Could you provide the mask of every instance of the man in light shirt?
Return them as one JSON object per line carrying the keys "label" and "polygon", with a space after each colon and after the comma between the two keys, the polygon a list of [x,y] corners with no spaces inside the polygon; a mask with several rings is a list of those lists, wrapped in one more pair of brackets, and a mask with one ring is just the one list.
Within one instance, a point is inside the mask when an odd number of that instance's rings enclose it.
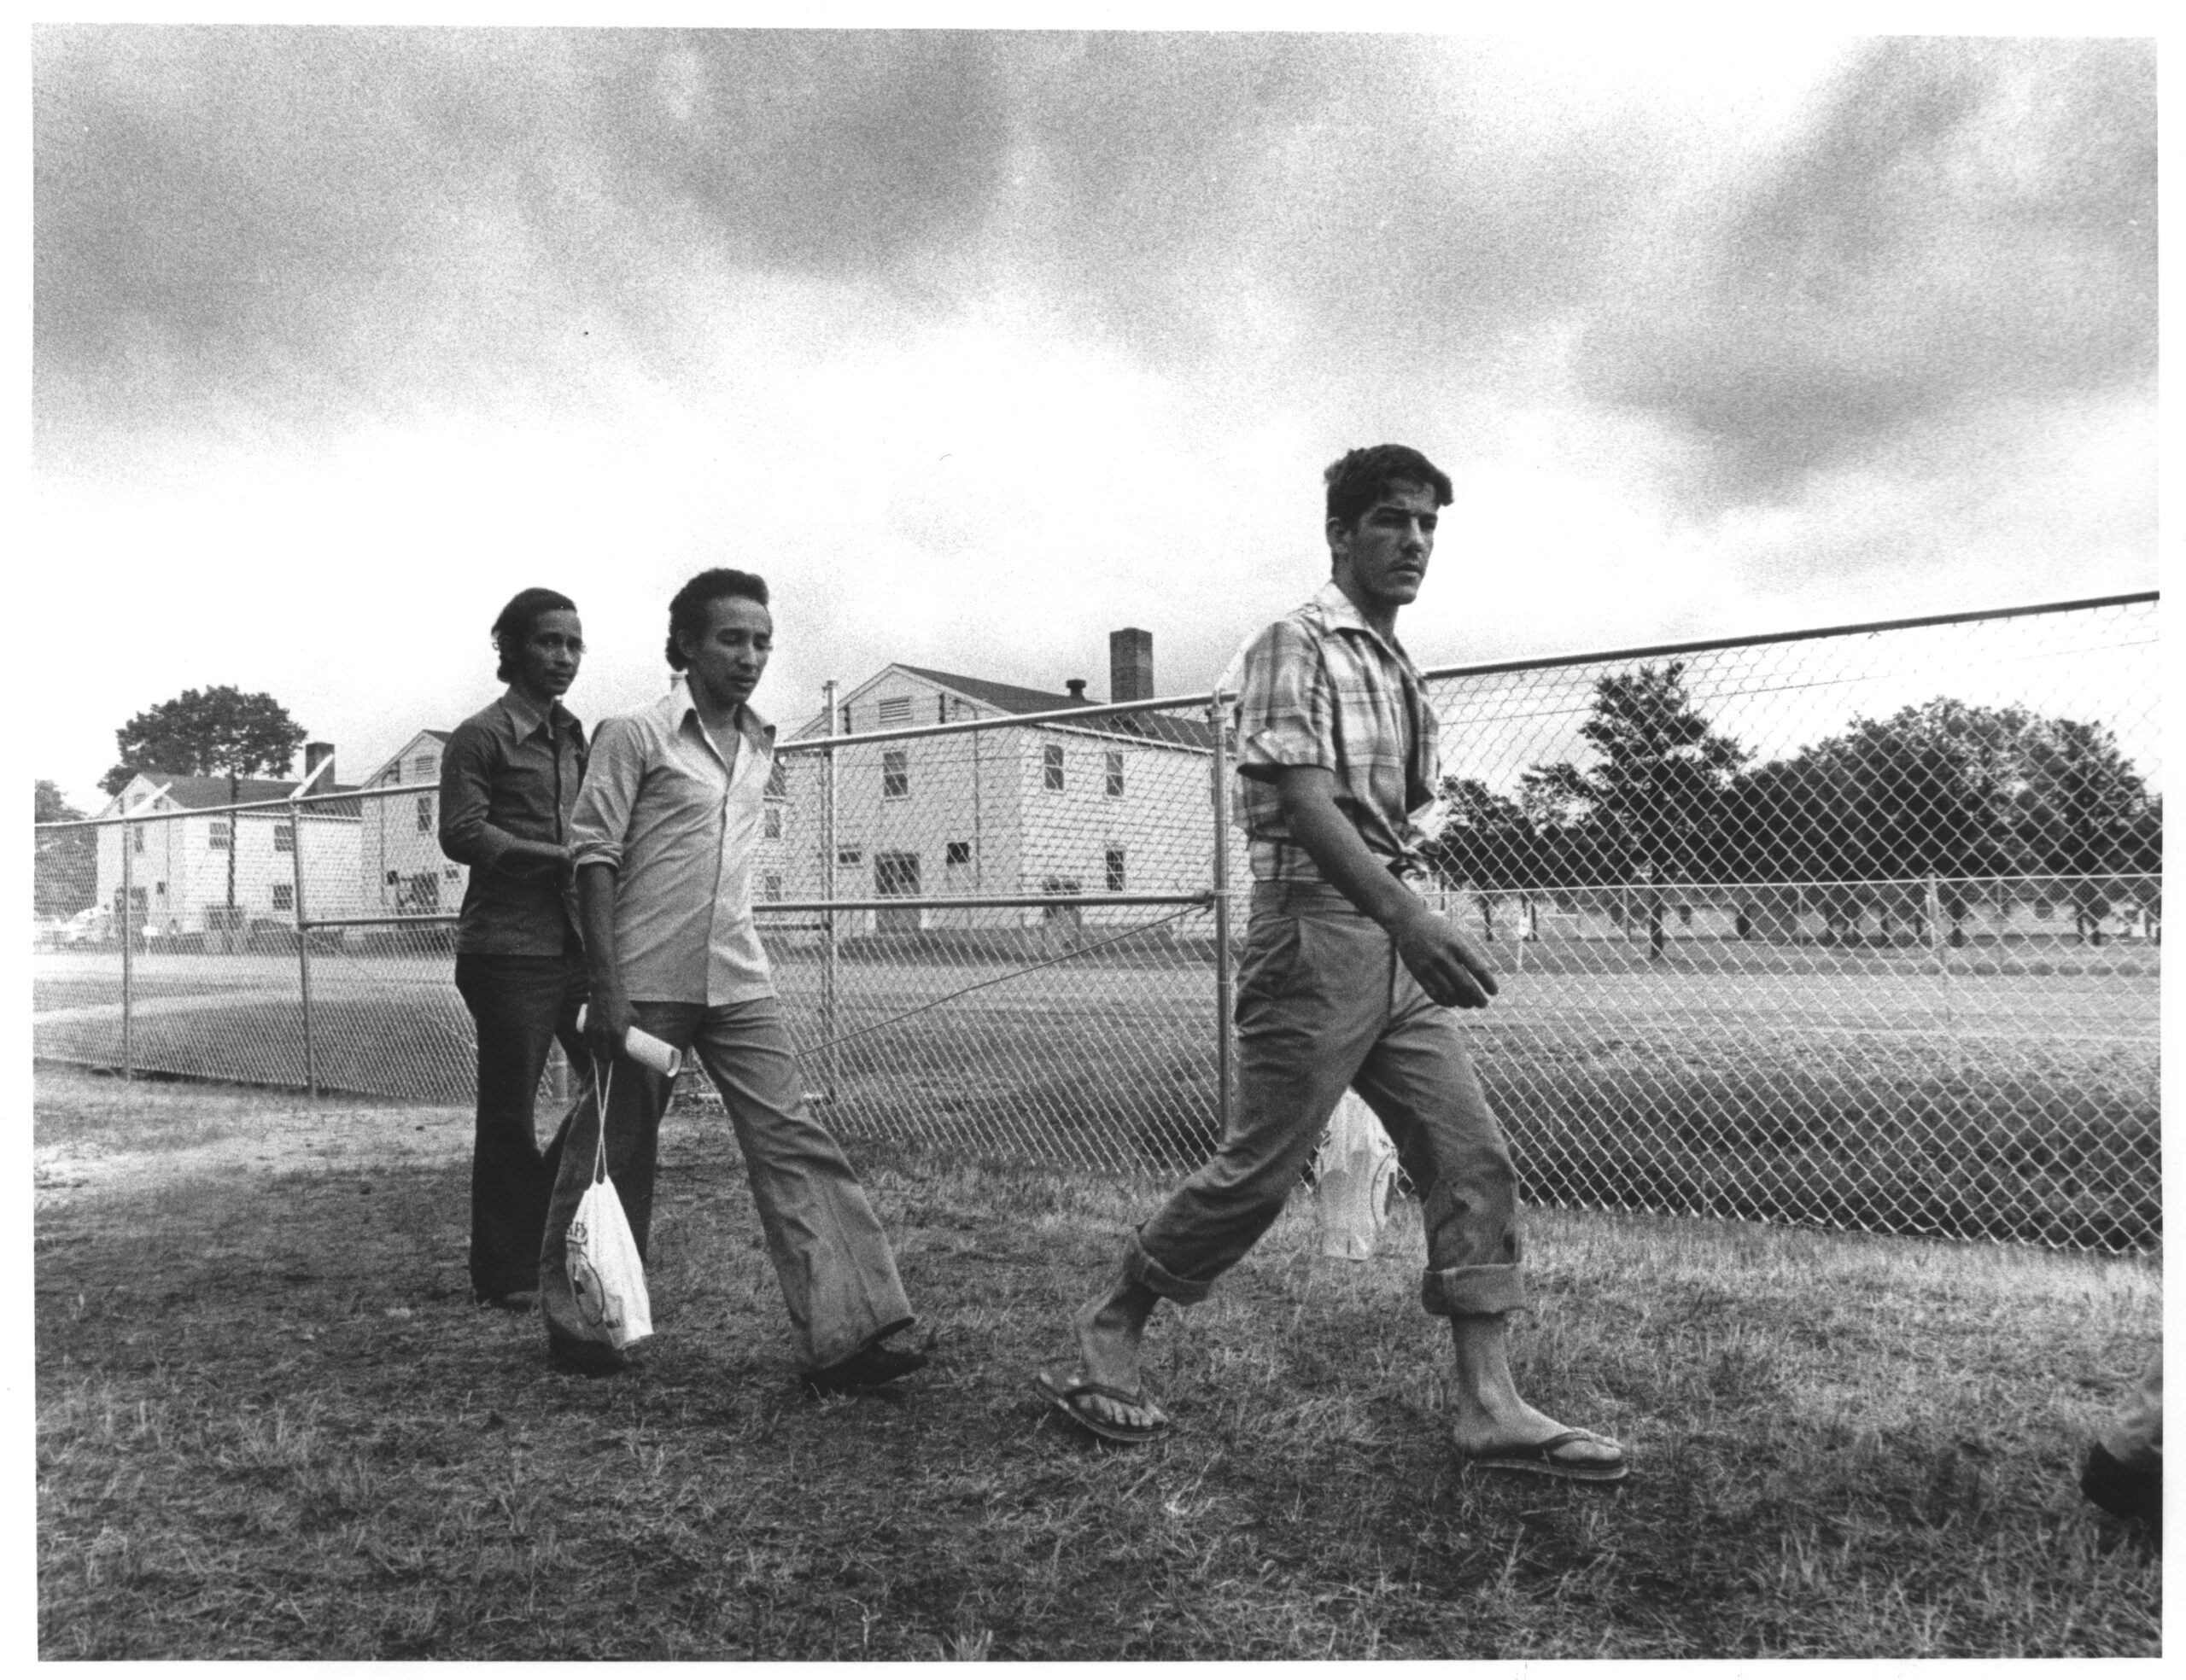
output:
{"label": "man in light shirt", "polygon": [[[804,1082],[751,913],[751,870],[776,732],[748,703],[770,656],[773,628],[763,580],[718,568],[693,577],[671,603],[667,662],[687,679],[651,705],[599,724],[570,834],[591,989],[587,1034],[597,1065],[612,1078],[606,1120],[606,1164],[642,1256],[650,1227],[658,1127],[672,1082],[620,1053],[633,1025],[696,1057],[718,1088],[744,1155],[755,1204],[790,1315],[798,1362],[810,1385],[826,1391],[876,1386],[921,1368],[925,1356],[887,1343],[914,1321],[886,1238],[848,1160],[804,1104]],[[565,1269],[568,1226],[590,1181],[597,1147],[598,1105],[585,1101],[571,1120],[541,1254],[541,1292],[552,1356],[558,1365],[593,1374],[623,1369],[627,1358],[583,1321]]]}

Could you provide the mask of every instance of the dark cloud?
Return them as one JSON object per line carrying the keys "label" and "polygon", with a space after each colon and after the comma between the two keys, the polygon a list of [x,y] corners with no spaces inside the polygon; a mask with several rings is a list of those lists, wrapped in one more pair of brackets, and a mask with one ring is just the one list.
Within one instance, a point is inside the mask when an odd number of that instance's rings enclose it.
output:
{"label": "dark cloud", "polygon": [[1476,358],[1515,327],[1572,304],[1592,284],[1593,252],[1645,163],[1575,137],[1497,125],[1492,78],[1435,40],[1387,37],[815,32],[484,31],[79,28],[40,30],[34,51],[37,369],[48,414],[75,395],[179,417],[234,405],[319,417],[345,406],[583,381],[582,332],[606,332],[649,370],[673,370],[721,289],[694,303],[690,281],[785,274],[883,290],[904,307],[939,312],[1008,288],[1040,294],[1079,330],[1172,370],[1219,353],[1295,377],[1300,327],[1333,359]]}
{"label": "dark cloud", "polygon": [[1628,295],[1599,316],[1581,352],[1581,373],[1595,394],[1664,417],[1708,446],[1708,495],[1724,502],[1789,498],[1816,472],[1863,457],[1925,421],[1999,400],[2071,395],[2152,376],[2155,332],[2155,137],[2153,48],[2136,42],[1901,40],[1871,46],[1827,92],[1812,124],[1768,170],[1719,207],[1649,230],[1650,258]]}

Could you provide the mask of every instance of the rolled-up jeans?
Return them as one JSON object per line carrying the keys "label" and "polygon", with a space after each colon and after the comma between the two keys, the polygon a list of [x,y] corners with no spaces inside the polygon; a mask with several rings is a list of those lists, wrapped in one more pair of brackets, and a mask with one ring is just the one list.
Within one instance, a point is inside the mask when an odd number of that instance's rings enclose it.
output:
{"label": "rolled-up jeans", "polygon": [[[696,1057],[719,1091],[741,1150],[763,1233],[787,1307],[797,1360],[807,1370],[827,1367],[914,1321],[887,1239],[848,1159],[804,1104],[802,1073],[776,997],[726,1005],[634,1000],[637,1027]],[[623,1056],[599,1075],[609,1080],[606,1164],[642,1258],[647,1251],[660,1122],[672,1092],[672,1082]],[[598,1148],[598,1105],[589,1090],[572,1111],[539,1258],[539,1287],[550,1337],[570,1340],[603,1339],[580,1315],[566,1271],[567,1229],[591,1179]]]}
{"label": "rolled-up jeans", "polygon": [[584,1068],[587,1053],[576,1025],[576,1013],[587,996],[587,967],[581,953],[557,956],[465,953],[456,956],[455,983],[475,1022],[476,1035],[476,1101],[471,1197],[470,1275],[475,1296],[488,1300],[532,1287],[549,1198],[558,1169],[563,1130],[541,1151],[535,1127],[535,1103],[552,1044],[558,1036],[574,1070]]}
{"label": "rolled-up jeans", "polygon": [[1345,1089],[1354,1089],[1384,1125],[1423,1203],[1428,1257],[1421,1302],[1430,1315],[1466,1316],[1500,1313],[1524,1306],[1515,1169],[1500,1126],[1473,1068],[1453,1012],[1432,1001],[1397,955],[1393,937],[1332,887],[1305,884],[1256,883],[1236,999],[1239,1101],[1219,1148],[1132,1236],[1124,1257],[1126,1274],[1161,1296],[1187,1304],[1204,1298],[1214,1280],[1243,1257],[1283,1210]]}

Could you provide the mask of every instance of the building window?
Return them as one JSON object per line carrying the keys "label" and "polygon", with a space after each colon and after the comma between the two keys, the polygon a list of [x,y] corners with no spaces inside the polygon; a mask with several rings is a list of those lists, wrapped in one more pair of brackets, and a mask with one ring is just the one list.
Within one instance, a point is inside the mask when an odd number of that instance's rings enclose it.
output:
{"label": "building window", "polygon": [[783,895],[783,877],[778,873],[769,873],[763,876],[762,887],[763,900],[769,902],[781,901]]}
{"label": "building window", "polygon": [[273,883],[272,886],[272,906],[276,910],[291,911],[294,907],[294,890],[292,883]]}
{"label": "building window", "polygon": [[1104,855],[1106,890],[1112,893],[1121,893],[1126,891],[1125,855],[1124,849],[1111,847],[1107,849]]}
{"label": "building window", "polygon": [[1125,762],[1123,751],[1112,750],[1105,752],[1105,793],[1108,797],[1121,797],[1125,791]]}
{"label": "building window", "polygon": [[435,773],[435,759],[431,754],[421,754],[412,759],[412,768],[417,779],[422,782],[431,779]]}
{"label": "building window", "polygon": [[402,780],[400,762],[398,759],[388,767],[382,779],[382,785],[387,786],[400,785]]}
{"label": "building window", "polygon": [[137,855],[143,855],[147,849],[147,831],[145,826],[138,825],[132,831],[133,837],[133,849]]}
{"label": "building window", "polygon": [[295,825],[291,823],[278,823],[273,826],[272,837],[273,850],[278,853],[294,853],[295,847]]}
{"label": "building window", "polygon": [[1062,790],[1065,787],[1064,749],[1057,744],[1043,746],[1043,778],[1045,788],[1049,790]]}
{"label": "building window", "polygon": [[878,706],[878,722],[881,728],[908,726],[910,722],[911,701],[907,696],[880,700]]}
{"label": "building window", "polygon": [[399,872],[395,870],[388,870],[386,873],[386,881],[388,884],[393,885],[400,884],[400,876]]}
{"label": "building window", "polygon": [[430,834],[434,828],[433,809],[434,801],[431,796],[418,797],[417,803],[417,831],[420,833]]}
{"label": "building window", "polygon": [[225,850],[230,848],[230,822],[225,820],[215,820],[208,825],[208,843],[210,849]]}
{"label": "building window", "polygon": [[765,797],[774,800],[782,800],[787,797],[786,767],[780,760],[777,759],[771,764],[765,787]]}
{"label": "building window", "polygon": [[846,703],[840,708],[841,721],[841,734],[847,735],[854,733],[851,706]]}
{"label": "building window", "polygon": [[456,866],[452,865],[445,866],[442,872],[445,879],[452,883],[459,881],[461,878],[459,869]]}
{"label": "building window", "polygon": [[972,846],[969,841],[954,841],[946,843],[944,861],[947,866],[966,866],[971,861]]}
{"label": "building window", "polygon": [[782,812],[780,807],[770,804],[763,810],[763,833],[764,837],[769,839],[780,839],[782,835]]}
{"label": "building window", "polygon": [[884,798],[894,799],[907,797],[909,790],[908,754],[903,750],[885,750],[882,755],[882,790]]}
{"label": "building window", "polygon": [[862,861],[862,849],[852,847],[839,849],[837,855],[837,864],[845,866],[858,866]]}

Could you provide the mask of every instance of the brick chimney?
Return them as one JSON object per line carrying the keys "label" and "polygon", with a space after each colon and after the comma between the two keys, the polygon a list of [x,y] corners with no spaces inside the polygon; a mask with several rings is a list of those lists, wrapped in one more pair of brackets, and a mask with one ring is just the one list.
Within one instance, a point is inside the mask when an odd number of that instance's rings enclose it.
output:
{"label": "brick chimney", "polygon": [[1110,633],[1110,701],[1116,703],[1154,697],[1151,633],[1138,628],[1123,628]]}
{"label": "brick chimney", "polygon": [[319,781],[313,785],[312,792],[316,793],[331,791],[334,786],[336,771],[331,761],[335,754],[335,748],[331,744],[322,742],[307,742],[304,750],[305,755],[304,770],[307,778],[323,761],[327,761],[327,767]]}

